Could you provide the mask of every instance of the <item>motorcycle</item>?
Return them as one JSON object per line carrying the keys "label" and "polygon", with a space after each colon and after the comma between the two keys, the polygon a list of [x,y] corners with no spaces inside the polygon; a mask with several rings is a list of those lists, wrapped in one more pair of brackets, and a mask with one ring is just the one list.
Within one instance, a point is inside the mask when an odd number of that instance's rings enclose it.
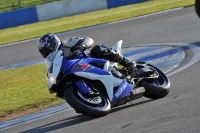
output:
{"label": "motorcycle", "polygon": [[[170,89],[170,82],[167,76],[160,70],[156,67],[148,63],[136,61],[136,65],[135,69],[131,71],[121,66],[117,63],[108,61],[108,60],[94,58],[90,57],[88,52],[85,51],[77,52],[73,59],[66,59],[63,55],[63,50],[59,50],[54,56],[53,61],[50,62],[49,60],[45,59],[45,63],[47,71],[47,85],[49,89],[50,93],[56,93],[59,98],[65,99],[70,106],[78,113],[82,113],[82,114],[95,117],[99,117],[104,116],[108,114],[112,108],[122,105],[142,97],[143,96],[152,99],[157,99],[165,97],[169,93]],[[121,53],[121,48],[123,41],[119,40],[111,49],[117,53]]]}

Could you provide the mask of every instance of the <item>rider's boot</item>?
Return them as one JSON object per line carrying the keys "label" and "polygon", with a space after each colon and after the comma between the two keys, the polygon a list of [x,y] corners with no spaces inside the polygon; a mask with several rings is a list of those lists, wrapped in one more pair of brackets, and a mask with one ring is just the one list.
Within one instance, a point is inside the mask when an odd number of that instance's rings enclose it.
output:
{"label": "rider's boot", "polygon": [[90,54],[92,57],[99,58],[103,58],[112,62],[116,62],[122,65],[128,69],[132,71],[136,66],[137,65],[133,62],[127,59],[122,55],[117,53],[114,51],[110,49],[104,44],[99,44],[101,45],[97,45],[92,48],[90,52]]}
{"label": "rider's boot", "polygon": [[118,53],[118,57],[116,61],[120,64],[122,65],[131,71],[133,71],[134,70],[136,66],[135,62],[133,62],[130,60],[124,57],[123,55],[119,54]]}

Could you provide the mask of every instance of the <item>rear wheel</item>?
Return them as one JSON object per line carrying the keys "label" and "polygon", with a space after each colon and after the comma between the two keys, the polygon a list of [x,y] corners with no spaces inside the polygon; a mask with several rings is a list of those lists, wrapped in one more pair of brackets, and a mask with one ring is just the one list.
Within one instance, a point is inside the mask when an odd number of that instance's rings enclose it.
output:
{"label": "rear wheel", "polygon": [[170,89],[170,82],[166,75],[160,70],[154,66],[150,64],[148,64],[146,65],[153,68],[159,73],[159,77],[158,78],[154,78],[146,79],[142,80],[139,84],[139,86],[141,86],[145,88],[145,91],[144,96],[148,98],[155,99],[163,98],[164,97],[169,93]]}
{"label": "rear wheel", "polygon": [[200,17],[200,1],[199,0],[195,0],[195,9],[198,16]]}
{"label": "rear wheel", "polygon": [[[71,84],[65,89],[64,94],[65,98],[69,105],[77,111],[77,112],[82,113],[85,115],[96,117],[99,117],[107,115],[110,111],[111,110],[111,106],[109,101],[104,95],[100,93],[96,96],[89,97],[82,92],[81,91],[76,85]],[[97,91],[96,89],[95,91]]]}

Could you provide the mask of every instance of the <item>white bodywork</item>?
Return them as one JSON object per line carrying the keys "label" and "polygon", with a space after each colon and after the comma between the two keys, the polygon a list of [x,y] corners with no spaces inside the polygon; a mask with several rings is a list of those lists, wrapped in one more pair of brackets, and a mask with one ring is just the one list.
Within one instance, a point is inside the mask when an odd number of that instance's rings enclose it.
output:
{"label": "white bodywork", "polygon": [[[60,71],[60,70],[62,63],[63,56],[61,56],[62,52],[60,49],[57,53],[52,54],[45,59],[45,63],[48,76],[46,78],[46,83],[50,93],[54,93],[51,89],[51,87],[54,85],[52,84],[56,84],[56,79]],[[86,72],[82,71],[81,73],[80,71],[73,74],[75,74],[75,75],[86,78],[93,80],[100,80],[104,85],[108,94],[110,101],[112,100],[113,96],[113,88],[118,86],[121,84],[122,80],[122,79],[117,78],[112,75],[113,74],[107,75],[102,75],[91,73]],[[120,40],[112,47],[112,51],[113,50],[118,53],[121,53],[122,40]],[[113,63],[109,61],[107,61],[104,65],[104,70],[109,72],[110,73],[111,73],[109,67],[114,65],[117,63]],[[52,64],[53,65],[53,69],[52,66]],[[51,60],[52,59],[54,60]],[[52,71],[51,69],[52,68]]]}
{"label": "white bodywork", "polygon": [[[112,47],[110,48],[118,54],[121,54],[121,47],[123,42],[124,41],[120,40]],[[111,66],[114,66],[119,67],[117,65],[118,63],[113,62],[112,61]]]}
{"label": "white bodywork", "polygon": [[45,64],[47,73],[46,80],[46,84],[49,89],[50,94],[51,93],[53,93],[55,92],[50,89],[53,85],[54,84],[56,84],[56,80],[58,75],[60,71],[61,66],[62,64],[63,56],[60,55],[63,53],[62,50],[60,50],[55,53],[53,53],[48,56],[47,57],[45,60]]}
{"label": "white bodywork", "polygon": [[121,48],[123,41],[121,40],[117,42],[111,49],[116,52],[116,53],[121,54]]}

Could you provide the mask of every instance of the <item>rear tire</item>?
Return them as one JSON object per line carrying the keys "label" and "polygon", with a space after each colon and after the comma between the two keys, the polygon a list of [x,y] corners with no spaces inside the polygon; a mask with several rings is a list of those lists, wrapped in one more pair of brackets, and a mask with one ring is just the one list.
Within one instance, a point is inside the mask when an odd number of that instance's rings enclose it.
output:
{"label": "rear tire", "polygon": [[195,10],[198,16],[200,17],[200,1],[199,0],[195,0]]}
{"label": "rear tire", "polygon": [[111,105],[108,99],[102,94],[100,94],[100,96],[102,100],[100,104],[95,104],[89,103],[79,96],[78,92],[79,90],[76,85],[71,84],[66,88],[64,92],[64,96],[69,105],[76,110],[76,112],[82,113],[82,114],[94,117],[99,117],[107,115],[110,111],[111,109]]}
{"label": "rear tire", "polygon": [[148,80],[144,80],[139,83],[139,86],[141,86],[145,88],[145,91],[144,96],[148,98],[155,99],[163,98],[164,97],[169,93],[170,89],[170,82],[166,75],[160,70],[154,66],[150,64],[146,64],[151,67],[152,67],[159,73],[159,77],[154,79],[150,79],[148,82]]}

